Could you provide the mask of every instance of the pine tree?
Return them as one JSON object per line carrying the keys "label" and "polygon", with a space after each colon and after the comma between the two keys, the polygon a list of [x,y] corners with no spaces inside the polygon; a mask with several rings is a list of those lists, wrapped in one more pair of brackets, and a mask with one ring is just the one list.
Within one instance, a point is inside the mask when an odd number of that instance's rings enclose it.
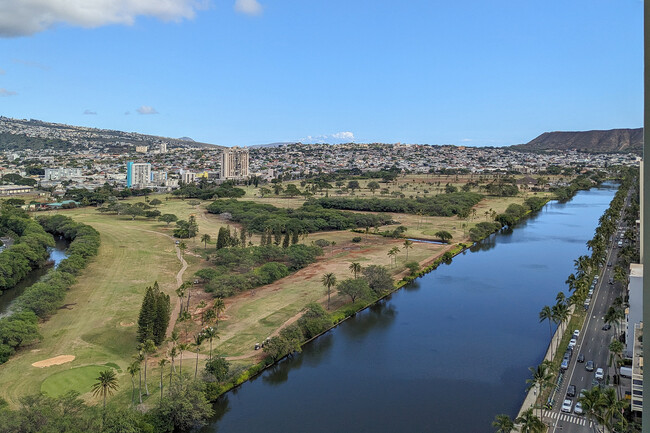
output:
{"label": "pine tree", "polygon": [[222,226],[219,230],[217,239],[216,244],[216,249],[221,249],[228,246],[229,242],[229,235],[227,230],[223,227]]}
{"label": "pine tree", "polygon": [[153,337],[153,324],[155,317],[156,301],[154,291],[152,287],[147,287],[140,311],[138,321],[138,341],[143,342]]}
{"label": "pine tree", "polygon": [[242,247],[246,247],[247,240],[246,235],[246,231],[245,227],[243,227],[240,233],[240,243]]}
{"label": "pine tree", "polygon": [[299,242],[299,232],[296,230],[291,232],[292,236],[291,243],[295,245],[296,244]]}

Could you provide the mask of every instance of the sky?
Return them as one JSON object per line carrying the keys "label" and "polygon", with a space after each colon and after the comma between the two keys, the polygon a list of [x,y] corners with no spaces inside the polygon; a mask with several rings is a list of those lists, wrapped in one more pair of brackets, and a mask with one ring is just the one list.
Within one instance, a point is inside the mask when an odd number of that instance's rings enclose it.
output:
{"label": "sky", "polygon": [[172,137],[190,137],[194,140],[228,146],[300,141],[307,143],[373,142],[502,146],[528,142],[543,132],[642,127],[643,106],[643,2],[639,0],[408,0],[0,0],[0,115]]}

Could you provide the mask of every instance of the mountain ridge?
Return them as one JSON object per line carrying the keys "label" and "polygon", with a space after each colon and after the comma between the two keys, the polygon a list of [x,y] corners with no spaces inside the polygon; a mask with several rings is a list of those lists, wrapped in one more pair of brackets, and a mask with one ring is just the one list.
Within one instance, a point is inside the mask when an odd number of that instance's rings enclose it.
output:
{"label": "mountain ridge", "polygon": [[596,153],[609,153],[613,152],[634,153],[641,154],[643,151],[643,128],[618,128],[620,129],[602,130],[576,131],[559,131],[545,132],[527,143],[511,146],[514,150],[529,151],[576,150],[585,152]]}

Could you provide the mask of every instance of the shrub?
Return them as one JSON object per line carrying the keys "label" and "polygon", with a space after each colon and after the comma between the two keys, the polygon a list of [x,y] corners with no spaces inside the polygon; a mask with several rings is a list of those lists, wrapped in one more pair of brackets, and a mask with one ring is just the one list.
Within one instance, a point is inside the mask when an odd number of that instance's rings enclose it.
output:
{"label": "shrub", "polygon": [[360,243],[362,240],[362,238],[360,237],[353,237],[351,241],[354,243]]}

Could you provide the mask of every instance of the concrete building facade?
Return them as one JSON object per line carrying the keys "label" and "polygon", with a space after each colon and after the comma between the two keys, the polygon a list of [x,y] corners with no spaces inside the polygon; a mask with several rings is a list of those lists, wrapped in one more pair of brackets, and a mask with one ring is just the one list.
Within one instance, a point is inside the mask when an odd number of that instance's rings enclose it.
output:
{"label": "concrete building facade", "polygon": [[131,161],[127,163],[127,187],[145,187],[151,183],[151,163],[136,163]]}
{"label": "concrete building facade", "polygon": [[237,179],[247,179],[249,176],[249,150],[236,147],[223,150],[221,161],[221,169],[220,176],[222,180]]}

